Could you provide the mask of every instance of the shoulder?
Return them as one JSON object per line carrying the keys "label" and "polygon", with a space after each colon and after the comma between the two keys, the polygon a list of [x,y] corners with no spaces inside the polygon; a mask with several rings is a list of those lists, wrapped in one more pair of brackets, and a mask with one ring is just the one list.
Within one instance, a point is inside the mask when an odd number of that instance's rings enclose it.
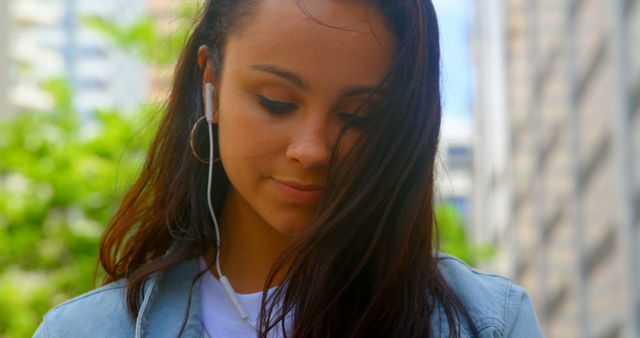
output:
{"label": "shoulder", "polygon": [[175,337],[182,327],[182,319],[188,314],[185,333],[190,332],[195,336],[200,336],[201,328],[199,317],[199,298],[195,297],[191,302],[192,290],[197,295],[197,288],[194,284],[194,278],[198,271],[198,260],[186,260],[160,273],[155,274],[146,279],[143,288],[144,295],[137,313],[137,322],[133,321],[129,315],[126,301],[127,281],[123,279],[83,294],[55,307],[48,312],[34,335],[37,338],[70,337],[133,337],[134,335],[148,337]]}
{"label": "shoulder", "polygon": [[116,335],[126,337],[128,332],[133,332],[133,324],[128,314],[125,302],[126,292],[126,281],[122,280],[106,285],[71,299],[51,309],[44,317],[34,337],[103,337]]}
{"label": "shoulder", "polygon": [[472,268],[457,258],[443,254],[438,254],[438,266],[446,281],[453,290],[466,309],[474,326],[480,337],[542,337],[541,330],[530,300],[526,291],[506,278],[498,275],[486,273]]}

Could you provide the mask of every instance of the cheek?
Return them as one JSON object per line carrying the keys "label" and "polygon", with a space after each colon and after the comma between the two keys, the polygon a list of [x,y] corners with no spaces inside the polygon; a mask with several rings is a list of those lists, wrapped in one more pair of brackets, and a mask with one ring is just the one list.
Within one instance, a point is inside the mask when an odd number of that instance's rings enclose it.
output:
{"label": "cheek", "polygon": [[231,159],[249,159],[263,156],[269,153],[271,148],[275,146],[273,136],[271,138],[268,126],[261,117],[258,111],[244,100],[231,100],[234,104],[225,105],[222,101],[220,107],[219,130],[219,140],[221,157]]}

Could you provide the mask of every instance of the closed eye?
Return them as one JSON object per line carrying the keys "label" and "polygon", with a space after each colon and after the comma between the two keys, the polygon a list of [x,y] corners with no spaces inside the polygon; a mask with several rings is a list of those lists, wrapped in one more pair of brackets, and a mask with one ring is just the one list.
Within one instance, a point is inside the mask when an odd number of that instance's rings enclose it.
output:
{"label": "closed eye", "polygon": [[280,101],[272,100],[262,95],[258,95],[258,101],[260,105],[273,114],[286,114],[291,112],[298,108],[295,103]]}
{"label": "closed eye", "polygon": [[346,127],[350,127],[361,128],[365,126],[369,120],[369,118],[367,117],[361,116],[354,113],[348,112],[339,112],[337,113],[339,117],[345,125]]}

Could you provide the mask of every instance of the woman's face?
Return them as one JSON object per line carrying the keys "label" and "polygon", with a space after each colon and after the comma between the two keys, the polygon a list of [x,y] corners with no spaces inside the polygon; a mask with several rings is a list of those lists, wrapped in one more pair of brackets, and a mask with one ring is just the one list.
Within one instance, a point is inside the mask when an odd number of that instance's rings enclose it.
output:
{"label": "woman's face", "polygon": [[[340,133],[347,123],[366,120],[366,108],[356,117],[353,113],[375,85],[380,82],[390,67],[394,40],[378,10],[358,1],[305,0],[304,4],[310,16],[305,14],[294,0],[264,0],[259,2],[257,11],[238,32],[229,35],[224,52],[224,64],[217,88],[220,156],[231,185],[227,203],[234,203],[233,209],[255,216],[282,234],[295,236],[308,224],[323,194],[327,179],[329,162]],[[338,160],[350,149],[359,134],[357,125],[347,130],[336,155]]]}

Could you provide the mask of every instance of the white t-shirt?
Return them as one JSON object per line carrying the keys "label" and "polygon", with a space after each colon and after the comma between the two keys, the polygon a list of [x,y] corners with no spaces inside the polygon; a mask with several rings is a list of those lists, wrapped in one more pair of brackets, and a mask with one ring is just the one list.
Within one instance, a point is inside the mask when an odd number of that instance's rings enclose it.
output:
{"label": "white t-shirt", "polygon": [[[207,272],[202,278],[201,283],[200,290],[202,321],[206,332],[212,338],[255,338],[257,334],[256,330],[243,320],[239,316],[224,290],[222,284],[215,278],[211,272]],[[257,326],[259,312],[262,299],[262,292],[247,294],[236,294],[240,302],[243,306],[248,316],[248,320]],[[283,337],[281,330],[272,330],[269,337]],[[207,265],[201,259],[201,265],[204,269]],[[275,288],[268,291],[272,292]]]}

